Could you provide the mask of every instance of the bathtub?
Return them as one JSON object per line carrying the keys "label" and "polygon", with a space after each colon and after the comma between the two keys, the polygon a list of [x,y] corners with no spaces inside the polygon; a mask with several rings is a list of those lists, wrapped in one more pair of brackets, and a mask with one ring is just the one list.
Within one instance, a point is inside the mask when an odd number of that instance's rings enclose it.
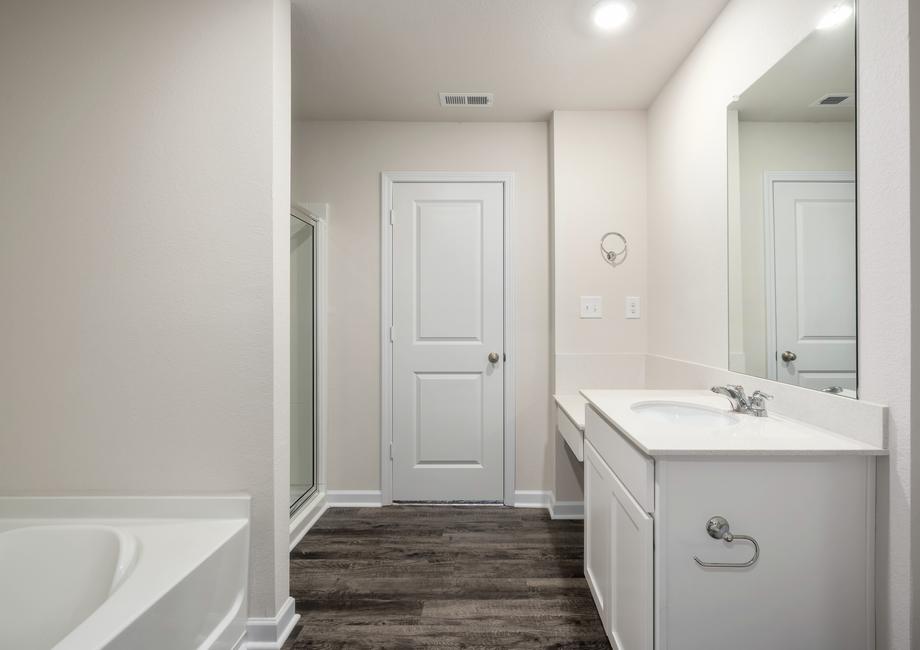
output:
{"label": "bathtub", "polygon": [[235,647],[245,631],[249,544],[249,497],[233,495],[214,497],[0,497],[0,648],[22,650],[170,650],[199,649],[228,650]]}

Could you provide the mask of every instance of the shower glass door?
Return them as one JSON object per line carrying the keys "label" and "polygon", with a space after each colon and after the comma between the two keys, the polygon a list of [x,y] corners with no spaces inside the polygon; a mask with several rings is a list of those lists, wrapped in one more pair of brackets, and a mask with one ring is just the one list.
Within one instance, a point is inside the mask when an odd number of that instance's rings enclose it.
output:
{"label": "shower glass door", "polygon": [[291,313],[291,398],[290,455],[290,508],[292,515],[315,492],[316,478],[316,267],[316,246],[315,227],[310,221],[291,215],[290,299]]}

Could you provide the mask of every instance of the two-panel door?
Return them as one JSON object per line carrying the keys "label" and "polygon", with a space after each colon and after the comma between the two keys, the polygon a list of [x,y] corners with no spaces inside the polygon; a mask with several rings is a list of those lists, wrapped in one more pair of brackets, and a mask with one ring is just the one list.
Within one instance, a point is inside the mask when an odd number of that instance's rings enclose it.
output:
{"label": "two-panel door", "polygon": [[775,260],[775,312],[777,381],[839,392],[856,390],[856,209],[855,183],[851,180],[835,181],[792,181],[772,182],[772,194]]}
{"label": "two-panel door", "polygon": [[393,410],[393,499],[399,501],[503,501],[504,397],[504,184],[497,182],[397,182],[393,189]]}

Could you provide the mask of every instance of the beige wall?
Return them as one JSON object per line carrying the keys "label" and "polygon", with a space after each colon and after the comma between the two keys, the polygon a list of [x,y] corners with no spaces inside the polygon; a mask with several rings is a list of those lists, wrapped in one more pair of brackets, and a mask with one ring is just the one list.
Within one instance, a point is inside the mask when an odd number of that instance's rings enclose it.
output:
{"label": "beige wall", "polygon": [[[643,385],[647,327],[645,318],[626,320],[624,314],[626,296],[645,297],[646,257],[646,115],[644,111],[555,111],[551,125],[552,137],[554,296],[554,393],[570,394],[589,387],[631,387]],[[582,497],[582,468],[557,434],[553,490],[558,501],[580,501]],[[628,257],[614,268],[601,257],[600,238],[607,231],[620,231],[629,241]],[[603,319],[580,318],[580,296],[602,296]],[[608,245],[619,248],[620,242],[612,238]]]}
{"label": "beige wall", "polygon": [[[593,385],[607,387],[642,382],[641,357],[646,351],[647,319],[624,319],[625,296],[645,296],[646,260],[646,116],[644,111],[558,111],[553,114],[552,130],[553,152],[554,294],[555,391],[570,392]],[[603,258],[600,249],[600,237],[607,231],[620,231],[629,241],[628,256],[622,264],[612,268]],[[581,319],[580,314],[580,296],[599,295],[603,300],[603,319]],[[608,245],[617,247],[621,244],[613,237]]]}
{"label": "beige wall", "polygon": [[78,494],[174,494],[240,491],[252,494],[251,615],[271,616],[287,593],[286,519],[277,520],[287,497],[274,489],[275,465],[286,467],[286,439],[275,440],[273,346],[273,228],[277,204],[288,203],[287,140],[272,145],[275,128],[285,134],[289,116],[284,37],[290,4],[271,0],[198,0],[194,2],[55,0],[0,3],[0,76],[4,85],[0,126],[0,340],[0,493]]}
{"label": "beige wall", "polygon": [[515,173],[515,192],[512,216],[516,350],[517,468],[515,487],[519,490],[548,489],[551,481],[553,440],[550,419],[550,336],[548,178],[547,124],[539,123],[296,122],[294,127],[293,188],[294,201],[329,202],[329,329],[327,482],[330,490],[376,490],[380,488],[379,464],[380,408],[380,173],[384,171],[509,171]]}
{"label": "beige wall", "polygon": [[[727,367],[727,284],[726,181],[727,175],[726,106],[813,29],[828,3],[817,0],[732,0],[652,105],[649,112],[649,353],[722,368]],[[910,350],[910,169],[905,134],[909,134],[907,0],[881,0],[861,4],[858,24],[860,112],[858,142],[859,208],[859,361],[861,398],[888,404],[891,458],[879,462],[878,531],[878,647],[899,650],[910,648],[911,567],[910,490],[910,368],[904,361]]]}
{"label": "beige wall", "polygon": [[766,341],[763,177],[765,172],[830,171],[855,171],[855,136],[853,123],[801,123],[747,122],[741,121],[740,126],[739,148],[740,154],[740,234],[741,299],[743,306],[743,343],[744,361],[747,373],[762,377],[766,377]]}
{"label": "beige wall", "polygon": [[[910,136],[909,164],[910,168],[909,188],[910,196],[909,208],[912,215],[920,215],[920,39],[914,38],[909,43],[907,55],[909,90],[907,100],[910,106],[907,119]],[[912,404],[920,404],[920,330],[913,326],[911,334],[910,400]],[[903,14],[907,9],[906,3],[894,3],[889,9],[892,18],[901,22],[896,46],[889,55],[894,61],[887,60],[884,56],[880,63],[889,65],[900,62],[901,73],[897,79],[903,80],[904,68]],[[911,285],[911,317],[914,322],[920,322],[920,255],[912,254],[910,259],[912,280]],[[920,540],[920,481],[913,481],[911,485],[912,497],[910,501],[911,534],[913,540]],[[920,632],[920,580],[912,580],[910,613],[911,629]],[[909,31],[914,34],[920,33],[920,13],[915,4],[909,12]],[[910,251],[920,251],[920,228],[910,227]],[[920,567],[920,543],[913,543],[911,550],[911,567]],[[911,453],[909,464],[911,475],[920,469],[920,453]],[[900,97],[899,106],[904,112],[904,98],[896,87],[888,89]],[[876,155],[883,153],[884,149],[872,148],[869,153]],[[877,51],[881,44],[874,41],[871,51]],[[890,18],[883,14],[878,18]],[[900,126],[904,125],[902,116]],[[901,200],[893,196],[892,200]]]}

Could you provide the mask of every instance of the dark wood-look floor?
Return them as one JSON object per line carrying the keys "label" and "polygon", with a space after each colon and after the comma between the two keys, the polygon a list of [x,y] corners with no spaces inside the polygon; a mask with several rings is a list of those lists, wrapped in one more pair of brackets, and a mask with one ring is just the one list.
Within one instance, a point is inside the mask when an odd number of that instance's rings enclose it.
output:
{"label": "dark wood-look floor", "polygon": [[385,508],[329,509],[291,554],[291,588],[301,619],[283,650],[314,648],[610,648],[583,575],[583,530],[581,521],[552,521],[544,510],[495,507],[395,506]]}

